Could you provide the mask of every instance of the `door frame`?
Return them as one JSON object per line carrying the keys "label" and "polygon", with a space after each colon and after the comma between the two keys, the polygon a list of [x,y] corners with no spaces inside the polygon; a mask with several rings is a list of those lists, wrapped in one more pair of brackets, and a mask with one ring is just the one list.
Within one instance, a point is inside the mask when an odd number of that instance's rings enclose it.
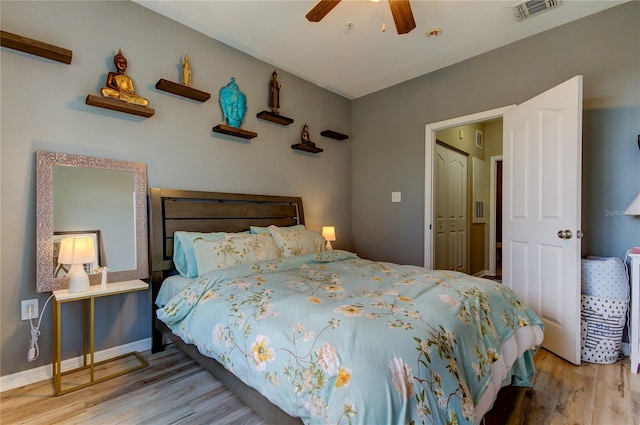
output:
{"label": "door frame", "polygon": [[427,124],[425,127],[425,192],[424,235],[424,267],[428,268],[432,268],[433,262],[433,251],[434,241],[433,222],[434,212],[433,208],[434,204],[433,196],[434,192],[434,165],[436,138],[436,132],[442,130],[449,128],[502,117],[506,111],[516,106],[516,104],[506,106],[446,120]]}

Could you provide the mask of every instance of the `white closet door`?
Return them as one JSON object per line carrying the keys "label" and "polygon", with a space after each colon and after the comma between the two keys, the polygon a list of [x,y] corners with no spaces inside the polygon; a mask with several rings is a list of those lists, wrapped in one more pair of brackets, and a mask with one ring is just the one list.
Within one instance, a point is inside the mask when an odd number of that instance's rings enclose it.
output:
{"label": "white closet door", "polygon": [[435,250],[434,255],[435,269],[450,270],[455,270],[468,273],[467,243],[468,227],[467,220],[467,159],[465,155],[441,145],[436,145],[435,160],[435,185],[436,189],[435,224]]}

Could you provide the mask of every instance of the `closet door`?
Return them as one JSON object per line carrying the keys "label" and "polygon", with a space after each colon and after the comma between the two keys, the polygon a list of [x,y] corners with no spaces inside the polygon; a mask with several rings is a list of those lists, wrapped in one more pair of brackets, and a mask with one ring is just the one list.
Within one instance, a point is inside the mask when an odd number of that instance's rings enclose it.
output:
{"label": "closet door", "polygon": [[468,273],[467,242],[468,229],[467,218],[467,156],[437,143],[435,151],[435,201],[435,238],[434,269],[463,271]]}

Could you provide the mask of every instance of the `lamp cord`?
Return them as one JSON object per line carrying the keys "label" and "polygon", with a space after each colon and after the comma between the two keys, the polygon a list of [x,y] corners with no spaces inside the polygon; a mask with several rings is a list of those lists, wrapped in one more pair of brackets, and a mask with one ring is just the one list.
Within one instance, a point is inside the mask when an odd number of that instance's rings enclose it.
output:
{"label": "lamp cord", "polygon": [[33,321],[31,317],[29,318],[31,330],[30,333],[31,338],[27,355],[27,361],[31,362],[37,359],[39,355],[38,338],[41,333],[39,329],[43,315],[49,302],[54,295],[52,294],[46,301],[43,307],[42,312],[39,316],[38,322],[36,327],[33,326]]}
{"label": "lamp cord", "polygon": [[[629,302],[627,307],[626,322],[626,328],[625,326],[627,340],[630,346],[631,343],[630,328],[633,324],[631,322],[631,297],[636,294],[631,294],[630,290],[630,295]],[[630,259],[629,255],[632,249],[630,249],[625,252],[623,262],[626,274],[629,278],[628,283],[630,286],[631,282],[631,277],[629,272],[629,268],[626,262]]]}

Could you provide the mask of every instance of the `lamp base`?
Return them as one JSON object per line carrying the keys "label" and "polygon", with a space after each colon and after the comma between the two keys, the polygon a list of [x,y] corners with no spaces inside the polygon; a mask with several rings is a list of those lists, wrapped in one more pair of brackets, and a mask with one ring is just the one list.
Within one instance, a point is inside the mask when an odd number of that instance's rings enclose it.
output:
{"label": "lamp base", "polygon": [[84,292],[89,290],[89,278],[82,264],[73,264],[68,274],[70,276],[69,291],[71,293]]}
{"label": "lamp base", "polygon": [[332,246],[330,241],[326,241],[326,243],[325,250],[330,251],[328,250],[333,250]]}

